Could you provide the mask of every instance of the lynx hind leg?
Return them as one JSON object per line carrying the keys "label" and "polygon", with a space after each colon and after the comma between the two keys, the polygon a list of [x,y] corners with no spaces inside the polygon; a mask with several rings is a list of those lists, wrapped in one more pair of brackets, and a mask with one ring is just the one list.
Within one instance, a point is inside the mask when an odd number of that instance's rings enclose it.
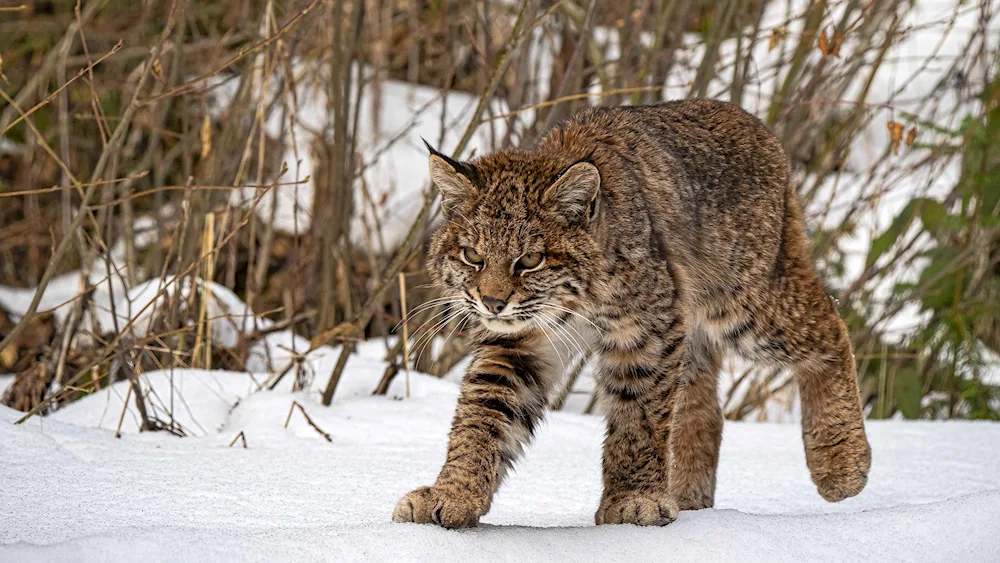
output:
{"label": "lynx hind leg", "polygon": [[725,340],[745,357],[790,368],[794,374],[800,395],[802,416],[801,426],[807,464],[819,494],[828,501],[835,502],[857,495],[865,487],[871,462],[871,451],[866,436],[852,348],[847,330],[832,301],[819,283],[811,266],[804,261],[789,260],[784,263],[784,275],[775,284],[783,289],[769,294],[759,307],[745,312],[745,317],[726,332]]}
{"label": "lynx hind leg", "polygon": [[721,353],[700,330],[695,330],[688,339],[686,349],[687,359],[678,389],[671,435],[670,491],[682,511],[713,507],[716,477],[723,426],[723,419],[718,394],[718,374],[721,363]]}
{"label": "lynx hind leg", "polygon": [[866,436],[853,353],[846,327],[836,312],[828,297],[823,293],[820,300],[826,304],[826,311],[817,310],[817,323],[827,324],[832,332],[829,339],[825,341],[805,359],[797,363],[793,368],[800,395],[802,411],[802,431],[807,463],[813,480],[821,496],[828,501],[837,502],[859,494],[866,485],[871,463],[871,451]]}

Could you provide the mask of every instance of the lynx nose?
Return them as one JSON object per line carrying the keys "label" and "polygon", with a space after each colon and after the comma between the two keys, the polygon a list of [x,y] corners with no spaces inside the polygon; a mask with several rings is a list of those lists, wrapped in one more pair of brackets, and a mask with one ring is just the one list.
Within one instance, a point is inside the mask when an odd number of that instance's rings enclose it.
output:
{"label": "lynx nose", "polygon": [[482,302],[488,311],[494,314],[498,314],[502,312],[506,304],[506,301],[493,297],[487,296],[482,296]]}

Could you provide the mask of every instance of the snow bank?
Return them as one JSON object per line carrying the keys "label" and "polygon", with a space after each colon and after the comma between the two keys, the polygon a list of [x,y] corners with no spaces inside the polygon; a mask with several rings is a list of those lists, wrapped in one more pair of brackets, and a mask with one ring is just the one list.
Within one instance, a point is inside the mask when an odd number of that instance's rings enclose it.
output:
{"label": "snow bank", "polygon": [[[867,513],[852,517],[799,518],[751,516],[734,511],[710,511],[684,516],[666,529],[643,529],[632,526],[615,528],[545,528],[484,526],[479,529],[455,532],[412,525],[296,526],[277,525],[269,529],[228,527],[207,532],[198,528],[169,526],[159,530],[135,527],[96,536],[82,537],[51,546],[17,545],[8,550],[12,558],[26,560],[38,558],[111,561],[130,561],[130,555],[141,555],[144,561],[213,561],[238,559],[242,561],[424,561],[437,563],[452,561],[520,561],[643,560],[664,558],[673,561],[906,561],[995,561],[1000,554],[992,538],[993,528],[974,515],[978,513],[995,515],[1000,496],[995,493],[981,499],[970,498],[923,506]],[[884,534],[863,533],[877,528]]]}
{"label": "snow bank", "polygon": [[[796,425],[727,423],[724,436],[716,509],[684,514],[667,528],[592,527],[592,515],[600,496],[600,445],[603,434],[601,418],[554,412],[478,529],[457,531],[388,522],[395,501],[412,488],[432,481],[442,460],[458,387],[449,382],[414,373],[412,384],[425,390],[422,397],[406,400],[347,393],[330,408],[321,407],[314,393],[256,392],[223,409],[209,401],[190,401],[191,412],[208,430],[203,436],[180,439],[164,434],[126,434],[119,440],[92,421],[108,406],[96,395],[55,416],[12,426],[19,413],[0,407],[0,560],[158,561],[263,560],[381,561],[562,560],[668,557],[674,560],[850,560],[995,561],[1000,557],[1000,424],[961,422],[869,422],[875,461],[868,487],[860,496],[835,505],[823,502],[809,481]],[[292,399],[300,402],[317,425],[333,437],[329,444],[295,411],[288,429],[283,427]],[[245,374],[213,373],[208,384],[239,390],[246,383]],[[347,373],[373,386],[379,362],[366,360]],[[250,448],[226,446],[242,430]]]}

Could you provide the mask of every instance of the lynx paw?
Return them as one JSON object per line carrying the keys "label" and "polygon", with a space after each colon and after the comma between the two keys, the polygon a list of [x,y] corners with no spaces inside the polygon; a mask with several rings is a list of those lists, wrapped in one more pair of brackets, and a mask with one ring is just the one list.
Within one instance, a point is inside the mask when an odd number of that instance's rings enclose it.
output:
{"label": "lynx paw", "polygon": [[664,526],[674,521],[678,515],[678,506],[674,500],[667,495],[641,492],[633,492],[609,498],[605,498],[595,515],[595,521],[597,525],[606,524],[634,524],[646,526]]}
{"label": "lynx paw", "polygon": [[820,495],[829,502],[837,502],[859,494],[865,487],[871,463],[871,450],[863,431],[856,431],[845,438],[825,447],[811,447],[807,441],[807,459],[813,481]]}
{"label": "lynx paw", "polygon": [[703,495],[698,497],[686,498],[677,497],[677,503],[680,510],[699,510],[713,507],[714,503],[714,499],[710,496],[705,496]]}
{"label": "lynx paw", "polygon": [[392,518],[393,522],[431,523],[450,529],[476,526],[481,513],[478,504],[472,499],[460,494],[437,487],[421,487],[406,495],[397,503]]}

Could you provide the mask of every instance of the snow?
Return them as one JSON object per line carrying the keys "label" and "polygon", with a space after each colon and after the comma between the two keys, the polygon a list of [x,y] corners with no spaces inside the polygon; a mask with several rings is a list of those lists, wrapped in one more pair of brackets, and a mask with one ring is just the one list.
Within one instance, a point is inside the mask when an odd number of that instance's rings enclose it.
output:
{"label": "snow", "polygon": [[[608,557],[616,559],[662,553],[680,561],[696,559],[758,561],[819,559],[910,560],[996,560],[1000,555],[1000,424],[966,422],[869,422],[875,461],[867,490],[841,504],[825,504],[810,483],[796,425],[726,423],[716,509],[684,513],[668,528],[593,527],[592,516],[600,495],[600,417],[553,412],[526,457],[509,478],[479,529],[454,531],[388,521],[399,496],[434,479],[444,454],[457,391],[455,383],[413,373],[411,384],[422,392],[409,400],[367,396],[384,366],[364,357],[347,372],[351,375],[331,408],[321,406],[316,392],[265,391],[239,396],[248,386],[248,374],[177,371],[191,414],[208,431],[185,438],[127,430],[119,440],[100,418],[104,411],[117,413],[121,405],[102,391],[46,418],[13,426],[20,413],[0,408],[0,560],[188,560],[375,560],[452,561],[476,559],[567,560]],[[330,444],[294,412],[288,429],[282,427],[293,399],[301,403],[318,426],[333,436]],[[227,444],[243,430],[249,449]]]}

